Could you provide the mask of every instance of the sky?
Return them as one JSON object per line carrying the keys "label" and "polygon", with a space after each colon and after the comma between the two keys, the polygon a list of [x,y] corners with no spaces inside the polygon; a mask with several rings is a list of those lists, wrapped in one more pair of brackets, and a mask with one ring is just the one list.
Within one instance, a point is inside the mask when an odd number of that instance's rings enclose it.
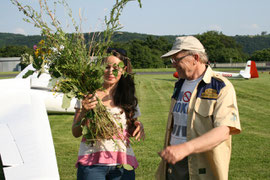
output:
{"label": "sky", "polygon": [[[200,34],[212,30],[217,31],[229,36],[242,35],[257,35],[265,32],[270,33],[270,0],[141,0],[142,4],[142,8],[140,8],[137,1],[132,1],[127,4],[120,17],[120,22],[123,26],[122,31],[146,34],[159,35],[191,35]],[[82,15],[82,28],[83,32],[90,32],[104,30],[104,17],[109,14],[115,0],[66,0],[73,13],[73,16],[79,25],[80,21],[79,10]],[[10,0],[1,0],[0,23],[0,32],[17,33],[27,35],[36,35],[40,34],[40,29],[36,28],[32,24],[23,22],[24,14],[18,10],[16,6],[12,4]],[[56,16],[60,21],[66,32],[73,32],[72,26],[66,11],[61,7],[56,9]],[[17,0],[23,4],[31,6],[39,11],[38,0]],[[50,2],[53,0],[46,0]]]}

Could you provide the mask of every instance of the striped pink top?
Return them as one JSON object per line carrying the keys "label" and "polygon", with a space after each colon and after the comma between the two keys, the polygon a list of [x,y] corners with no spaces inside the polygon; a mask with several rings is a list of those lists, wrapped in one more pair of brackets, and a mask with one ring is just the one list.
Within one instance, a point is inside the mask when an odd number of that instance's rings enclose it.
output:
{"label": "striped pink top", "polygon": [[[127,141],[123,143],[123,141],[118,139],[110,140],[105,140],[97,141],[94,145],[88,144],[86,144],[84,138],[82,138],[79,151],[78,158],[76,165],[77,168],[78,164],[79,163],[85,166],[96,165],[98,164],[107,165],[128,164],[136,168],[138,167],[138,163],[137,161],[134,153],[128,141],[128,137],[126,121],[126,117],[124,112],[121,113],[121,109],[117,107],[113,107],[115,108],[107,108],[107,109],[111,114],[117,122],[117,124],[121,123],[124,130],[123,134],[127,137]],[[137,117],[140,113],[139,110]],[[129,144],[129,146],[126,146],[126,144]]]}

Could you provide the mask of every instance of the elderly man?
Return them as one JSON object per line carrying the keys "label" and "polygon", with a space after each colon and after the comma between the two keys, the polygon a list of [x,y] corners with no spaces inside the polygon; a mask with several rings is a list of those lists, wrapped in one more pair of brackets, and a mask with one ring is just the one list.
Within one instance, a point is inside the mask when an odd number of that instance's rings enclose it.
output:
{"label": "elderly man", "polygon": [[241,129],[235,91],[233,86],[226,78],[214,73],[207,63],[208,59],[204,47],[198,39],[192,36],[185,36],[183,37],[177,37],[171,50],[162,56],[162,58],[170,57],[173,65],[178,73],[179,79],[175,85],[174,92],[172,96],[165,138],[164,150],[158,153],[162,159],[156,174],[156,179],[165,179],[172,180],[177,179],[224,180],[228,180],[228,175],[231,150],[231,135],[240,133]]}

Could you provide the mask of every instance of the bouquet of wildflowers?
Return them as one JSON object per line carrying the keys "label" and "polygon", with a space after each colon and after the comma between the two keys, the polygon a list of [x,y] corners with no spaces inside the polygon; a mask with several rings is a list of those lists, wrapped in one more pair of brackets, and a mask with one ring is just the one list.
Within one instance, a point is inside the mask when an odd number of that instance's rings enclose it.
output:
{"label": "bouquet of wildflowers", "polygon": [[[17,0],[11,0],[12,3],[17,6],[19,10],[23,12],[26,16],[25,21],[34,24],[34,26],[40,28],[41,34],[44,38],[35,48],[35,51],[32,63],[39,75],[44,72],[49,72],[52,78],[52,82],[55,91],[59,91],[64,93],[63,104],[63,108],[69,107],[71,99],[74,97],[81,99],[88,94],[93,94],[98,90],[102,89],[104,69],[102,62],[102,58],[104,58],[107,50],[111,43],[111,37],[116,31],[122,28],[119,22],[119,18],[123,9],[128,2],[133,0],[116,0],[109,17],[105,16],[105,22],[106,28],[100,37],[101,33],[93,33],[90,43],[86,44],[85,36],[81,31],[79,26],[77,25],[67,4],[64,0],[56,2],[54,2],[55,6],[60,4],[66,8],[74,26],[75,32],[70,34],[65,32],[64,31],[55,15],[55,11],[51,11],[47,3],[47,0],[39,0],[40,8],[40,12],[38,12],[28,5],[23,5]],[[83,128],[83,135],[87,141],[92,143],[100,139],[113,139],[114,135],[120,137],[119,132],[122,132],[112,119],[103,104],[102,104],[98,98],[98,104],[95,109],[87,113],[85,118],[82,119],[82,121],[88,118],[89,122]],[[34,73],[34,71],[28,71],[25,76],[26,77]],[[44,16],[51,21],[49,25],[45,20]],[[141,8],[141,1],[137,0],[140,6]]]}

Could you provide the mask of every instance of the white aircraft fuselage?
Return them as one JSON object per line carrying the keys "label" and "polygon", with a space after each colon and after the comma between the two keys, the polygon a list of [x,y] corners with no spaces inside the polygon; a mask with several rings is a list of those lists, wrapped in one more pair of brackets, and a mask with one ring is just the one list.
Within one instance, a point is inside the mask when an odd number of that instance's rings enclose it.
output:
{"label": "white aircraft fuselage", "polygon": [[[48,113],[74,113],[75,111],[74,107],[76,103],[76,99],[74,98],[71,100],[70,107],[66,109],[62,108],[63,93],[59,92],[53,92],[52,89],[53,88],[50,84],[51,76],[47,73],[43,73],[38,77],[37,78],[37,73],[34,73],[34,74],[26,78],[31,80],[30,81],[30,87],[32,92],[38,95],[43,99]],[[35,70],[32,65],[29,65],[20,73],[14,78],[18,79],[22,79],[24,74],[29,70]]]}

